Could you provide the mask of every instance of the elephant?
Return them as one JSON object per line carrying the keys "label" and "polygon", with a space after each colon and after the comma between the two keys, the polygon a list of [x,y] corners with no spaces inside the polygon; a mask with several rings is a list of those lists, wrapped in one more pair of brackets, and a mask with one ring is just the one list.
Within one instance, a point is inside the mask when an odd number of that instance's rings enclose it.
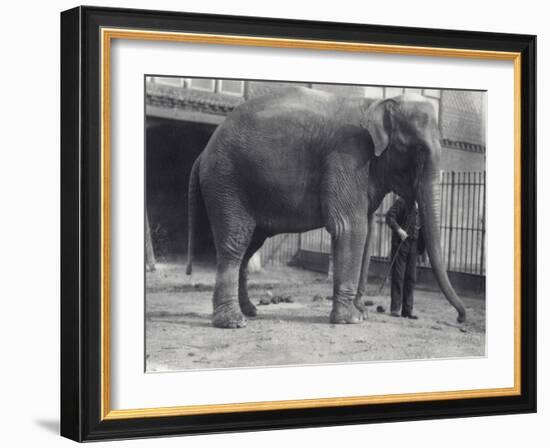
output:
{"label": "elephant", "polygon": [[435,276],[445,296],[458,312],[458,322],[464,322],[466,317],[464,305],[451,285],[444,264],[440,243],[440,136],[433,105],[422,95],[409,93],[393,98],[377,100],[343,97],[331,93],[300,87],[292,87],[245,101],[228,114],[225,120],[214,132],[205,148],[193,165],[189,181],[188,248],[187,275],[192,274],[193,240],[198,203],[202,196],[212,231],[218,260],[213,297],[212,325],[221,328],[237,328],[246,326],[246,316],[255,316],[258,312],[247,293],[247,263],[267,238],[280,233],[296,233],[324,227],[332,236],[333,270],[333,295],[330,322],[337,324],[360,323],[364,318],[358,287],[366,283],[374,213],[387,193],[394,192],[407,201],[418,201],[426,239],[427,250]]}

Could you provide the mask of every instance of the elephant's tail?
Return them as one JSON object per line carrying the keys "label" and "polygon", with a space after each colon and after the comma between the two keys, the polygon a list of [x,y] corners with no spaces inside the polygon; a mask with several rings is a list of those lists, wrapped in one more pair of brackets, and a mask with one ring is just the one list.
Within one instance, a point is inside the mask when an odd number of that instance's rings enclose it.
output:
{"label": "elephant's tail", "polygon": [[199,156],[194,163],[190,174],[188,192],[188,253],[187,251],[188,258],[186,270],[187,275],[192,275],[192,267],[194,251],[194,245],[196,222],[198,211],[198,204],[200,192],[199,176],[200,156]]}

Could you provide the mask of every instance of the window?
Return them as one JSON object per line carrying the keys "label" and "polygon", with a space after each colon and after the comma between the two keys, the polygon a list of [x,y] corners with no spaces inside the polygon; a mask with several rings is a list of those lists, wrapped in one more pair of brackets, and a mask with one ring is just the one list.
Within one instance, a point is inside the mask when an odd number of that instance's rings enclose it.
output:
{"label": "window", "polygon": [[441,91],[438,89],[424,89],[423,93],[424,95],[425,96],[435,98],[440,98],[441,96]]}
{"label": "window", "polygon": [[167,85],[177,87],[183,87],[183,79],[175,77],[154,77],[154,82],[157,84]]}
{"label": "window", "polygon": [[397,96],[402,94],[404,90],[403,88],[397,87],[386,87],[385,90],[385,98],[389,98]]}
{"label": "window", "polygon": [[411,93],[422,94],[422,89],[416,88],[405,88],[405,92],[407,93]]}
{"label": "window", "polygon": [[439,124],[440,99],[441,97],[441,90],[439,89],[423,89],[423,95],[427,98],[429,102],[433,104],[435,111],[436,118]]}
{"label": "window", "polygon": [[433,104],[435,111],[435,115],[438,122],[439,124],[439,114],[440,100],[436,98],[427,97],[427,100],[431,103]]}
{"label": "window", "polygon": [[218,92],[222,93],[240,96],[244,94],[244,81],[226,80],[219,80],[218,83]]}
{"label": "window", "polygon": [[188,80],[188,84],[189,88],[198,90],[207,91],[213,92],[215,89],[215,80],[211,79],[197,78],[192,78]]}
{"label": "window", "polygon": [[383,87],[364,87],[364,93],[365,97],[370,98],[376,98],[376,99],[385,97],[384,96],[384,91]]}

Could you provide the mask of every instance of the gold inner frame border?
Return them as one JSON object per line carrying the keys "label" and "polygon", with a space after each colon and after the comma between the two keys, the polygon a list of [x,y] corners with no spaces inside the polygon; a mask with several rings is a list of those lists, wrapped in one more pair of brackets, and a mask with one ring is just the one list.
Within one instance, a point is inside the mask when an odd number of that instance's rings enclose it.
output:
{"label": "gold inner frame border", "polygon": [[[329,41],[256,37],[246,36],[154,31],[134,29],[101,28],[101,149],[101,245],[101,330],[100,345],[101,367],[100,378],[101,392],[100,419],[105,420],[211,414],[219,413],[298,409],[358,405],[415,402],[441,400],[512,396],[521,394],[521,154],[521,53],[463,49]],[[514,67],[514,265],[514,387],[502,388],[360,396],[219,404],[126,409],[111,409],[110,326],[110,126],[110,52],[112,39],[120,39],[266,47],[391,54],[513,61]]]}

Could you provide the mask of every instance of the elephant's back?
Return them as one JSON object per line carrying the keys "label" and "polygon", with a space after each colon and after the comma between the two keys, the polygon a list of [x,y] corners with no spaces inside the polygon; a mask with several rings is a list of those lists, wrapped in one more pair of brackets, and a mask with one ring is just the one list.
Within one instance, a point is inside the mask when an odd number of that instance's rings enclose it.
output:
{"label": "elephant's back", "polygon": [[283,119],[288,116],[303,115],[310,116],[313,112],[321,116],[331,104],[335,101],[337,97],[330,93],[303,87],[287,87],[272,93],[253,98],[241,104],[230,114],[228,118],[238,120],[243,118],[260,121],[265,119],[269,120],[275,118]]}
{"label": "elephant's back", "polygon": [[293,151],[303,149],[303,141],[316,142],[322,141],[332,125],[330,118],[334,108],[335,98],[332,94],[299,87],[291,87],[266,95],[254,98],[245,102],[233,110],[227,117],[212,140],[213,145],[226,151],[236,151],[247,152],[253,155],[257,152],[273,151],[282,152],[286,150]]}
{"label": "elephant's back", "polygon": [[326,136],[334,125],[330,119],[335,99],[332,94],[299,87],[290,87],[273,93],[248,100],[233,110],[216,130],[206,147],[207,158],[230,158],[234,163],[247,162],[262,164],[262,159],[268,159],[267,163],[275,155],[282,161],[296,162],[295,157],[306,157],[305,153],[309,153],[321,150],[320,145],[329,140]]}
{"label": "elephant's back", "polygon": [[276,94],[255,98],[240,106],[228,116],[212,137],[201,159],[201,181],[240,195],[257,219],[264,222],[266,227],[287,228],[294,223],[299,222],[311,227],[320,219],[319,192],[323,166],[322,149],[318,142],[326,140],[321,134],[327,132],[327,110],[330,106],[331,95],[300,88],[290,88]]}

